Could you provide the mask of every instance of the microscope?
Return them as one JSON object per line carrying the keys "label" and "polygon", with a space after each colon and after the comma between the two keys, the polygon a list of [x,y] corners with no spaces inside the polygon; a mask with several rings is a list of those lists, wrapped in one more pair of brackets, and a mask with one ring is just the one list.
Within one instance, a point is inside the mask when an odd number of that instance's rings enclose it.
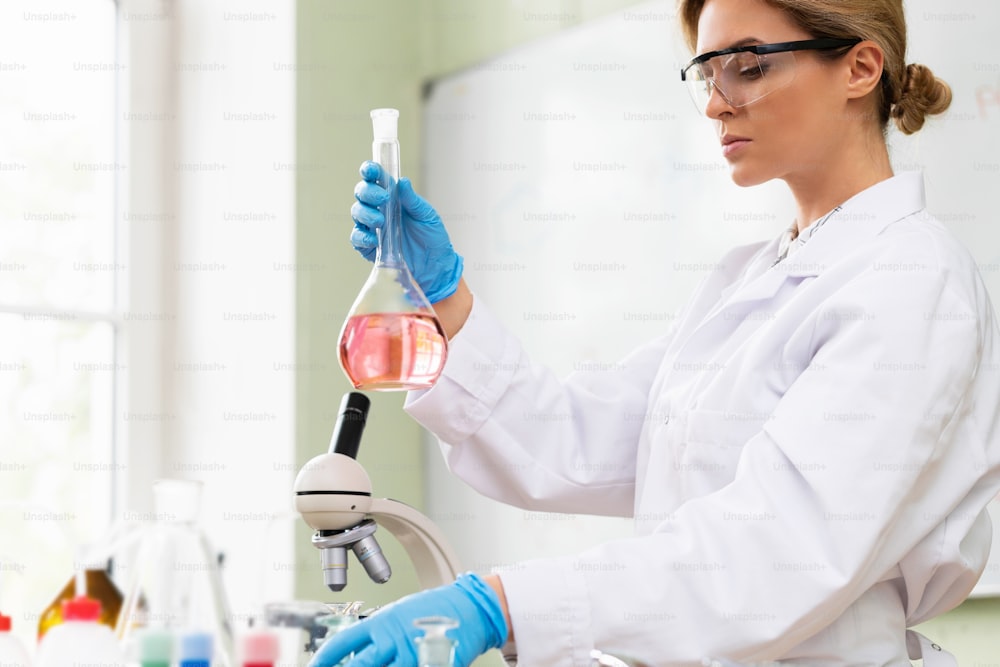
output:
{"label": "microscope", "polygon": [[406,503],[384,498],[373,498],[370,478],[356,458],[370,405],[368,397],[358,392],[349,392],[342,399],[328,452],[309,460],[299,472],[294,483],[296,509],[308,525],[316,531],[311,543],[320,550],[324,582],[334,593],[343,590],[347,583],[348,549],[352,551],[373,581],[384,584],[391,577],[391,569],[375,537],[377,527],[382,526],[398,539],[414,565],[420,585],[425,589],[449,583],[459,574],[458,560],[439,529],[431,520]]}
{"label": "microscope", "polygon": [[[305,464],[298,474],[294,483],[296,509],[311,528],[316,529],[311,543],[320,550],[325,584],[335,593],[343,590],[347,582],[347,549],[353,551],[373,582],[384,583],[391,577],[391,569],[374,536],[378,526],[385,528],[398,539],[415,567],[420,585],[426,589],[451,583],[459,573],[458,560],[437,526],[417,510],[401,502],[385,498],[373,498],[371,480],[356,458],[371,401],[363,393],[350,392],[342,399],[328,452],[315,457]],[[612,667],[643,667],[641,663],[625,662],[595,649],[591,654],[592,665]]]}

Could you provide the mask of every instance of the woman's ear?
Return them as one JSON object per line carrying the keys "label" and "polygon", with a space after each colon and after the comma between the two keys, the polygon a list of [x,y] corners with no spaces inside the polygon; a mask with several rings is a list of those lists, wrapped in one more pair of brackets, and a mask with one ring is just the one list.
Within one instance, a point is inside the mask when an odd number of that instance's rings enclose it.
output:
{"label": "woman's ear", "polygon": [[849,69],[849,78],[847,82],[847,92],[850,99],[862,98],[866,96],[880,84],[884,66],[884,52],[874,41],[865,40],[852,48],[845,56],[845,61]]}

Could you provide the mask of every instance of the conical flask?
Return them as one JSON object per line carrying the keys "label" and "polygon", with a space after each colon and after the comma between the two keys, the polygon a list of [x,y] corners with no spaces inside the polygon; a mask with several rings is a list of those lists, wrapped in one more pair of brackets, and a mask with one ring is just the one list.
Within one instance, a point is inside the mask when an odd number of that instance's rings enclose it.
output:
{"label": "conical flask", "polygon": [[351,308],[338,339],[340,364],[355,388],[367,390],[404,390],[428,388],[436,381],[444,365],[447,353],[447,340],[442,327],[428,300],[412,276],[402,254],[401,212],[396,185],[399,178],[399,144],[397,138],[398,111],[394,109],[376,109],[371,112],[374,133],[373,160],[382,166],[383,177],[378,183],[390,193],[387,203],[380,207],[386,223],[377,231],[378,245],[373,269]]}
{"label": "conical flask", "polygon": [[234,667],[233,654],[234,642],[230,611],[222,582],[219,561],[198,524],[202,488],[200,482],[162,478],[153,484],[155,522],[141,529],[134,554],[129,563],[129,583],[118,621],[118,633],[123,645],[133,652],[144,631],[167,632],[183,640],[187,637],[209,637],[214,653],[213,664],[219,667]]}

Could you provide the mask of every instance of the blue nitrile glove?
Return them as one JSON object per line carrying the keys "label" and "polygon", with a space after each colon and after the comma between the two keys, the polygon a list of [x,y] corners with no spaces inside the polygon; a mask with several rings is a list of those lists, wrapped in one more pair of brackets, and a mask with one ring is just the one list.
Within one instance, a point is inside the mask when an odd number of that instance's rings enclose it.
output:
{"label": "blue nitrile glove", "polygon": [[451,584],[407,596],[385,607],[366,619],[339,632],[324,642],[310,663],[310,667],[333,667],[353,652],[355,656],[348,664],[352,667],[418,667],[416,639],[424,633],[413,624],[416,619],[433,616],[447,616],[459,622],[459,626],[447,632],[448,637],[456,640],[455,666],[466,667],[477,657],[491,648],[498,648],[505,643],[508,631],[499,600],[494,590],[477,574],[467,573],[460,576]]}
{"label": "blue nitrile glove", "polygon": [[[440,216],[428,202],[415,193],[409,178],[400,178],[397,187],[402,217],[401,234],[404,260],[430,303],[435,303],[453,294],[456,290],[463,271],[463,258],[455,252]],[[383,225],[384,217],[377,207],[388,202],[389,195],[377,182],[382,176],[382,169],[376,162],[366,161],[361,165],[360,174],[363,180],[356,185],[354,192],[357,201],[352,205],[351,214],[356,224],[350,238],[353,245],[368,261],[374,261],[377,243],[375,230]]]}

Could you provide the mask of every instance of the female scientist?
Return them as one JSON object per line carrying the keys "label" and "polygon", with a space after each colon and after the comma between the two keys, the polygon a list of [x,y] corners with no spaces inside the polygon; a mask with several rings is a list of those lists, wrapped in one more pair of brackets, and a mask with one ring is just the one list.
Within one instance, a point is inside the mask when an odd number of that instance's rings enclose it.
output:
{"label": "female scientist", "polygon": [[[972,256],[926,211],[920,174],[893,174],[883,133],[890,119],[907,135],[950,104],[950,90],[924,66],[904,64],[906,33],[901,0],[681,0],[679,12],[688,43],[697,54],[681,75],[713,125],[735,184],[746,187],[781,178],[798,204],[794,225],[775,240],[731,249],[684,307],[673,331],[628,355],[620,373],[574,373],[563,381],[529,359],[522,347],[461,280],[462,266],[437,215],[405,179],[400,184],[407,260],[446,328],[452,345],[443,375],[433,388],[408,395],[406,411],[440,438],[451,471],[487,496],[531,510],[636,517],[636,534],[568,557],[528,561],[493,575],[464,574],[452,584],[403,598],[329,641],[315,663],[328,666],[356,651],[352,665],[414,665],[412,619],[437,614],[459,618],[457,660],[463,667],[489,648],[504,646],[525,666],[586,665],[592,647],[657,665],[697,665],[705,655],[744,661],[784,660],[801,665],[908,665],[908,655],[929,665],[954,664],[951,655],[907,628],[955,607],[967,596],[985,566],[991,538],[986,506],[1000,488],[1000,331]],[[355,195],[353,244],[370,256],[386,193],[373,184],[379,167],[366,162]],[[526,420],[540,411],[572,415],[570,420]]]}

